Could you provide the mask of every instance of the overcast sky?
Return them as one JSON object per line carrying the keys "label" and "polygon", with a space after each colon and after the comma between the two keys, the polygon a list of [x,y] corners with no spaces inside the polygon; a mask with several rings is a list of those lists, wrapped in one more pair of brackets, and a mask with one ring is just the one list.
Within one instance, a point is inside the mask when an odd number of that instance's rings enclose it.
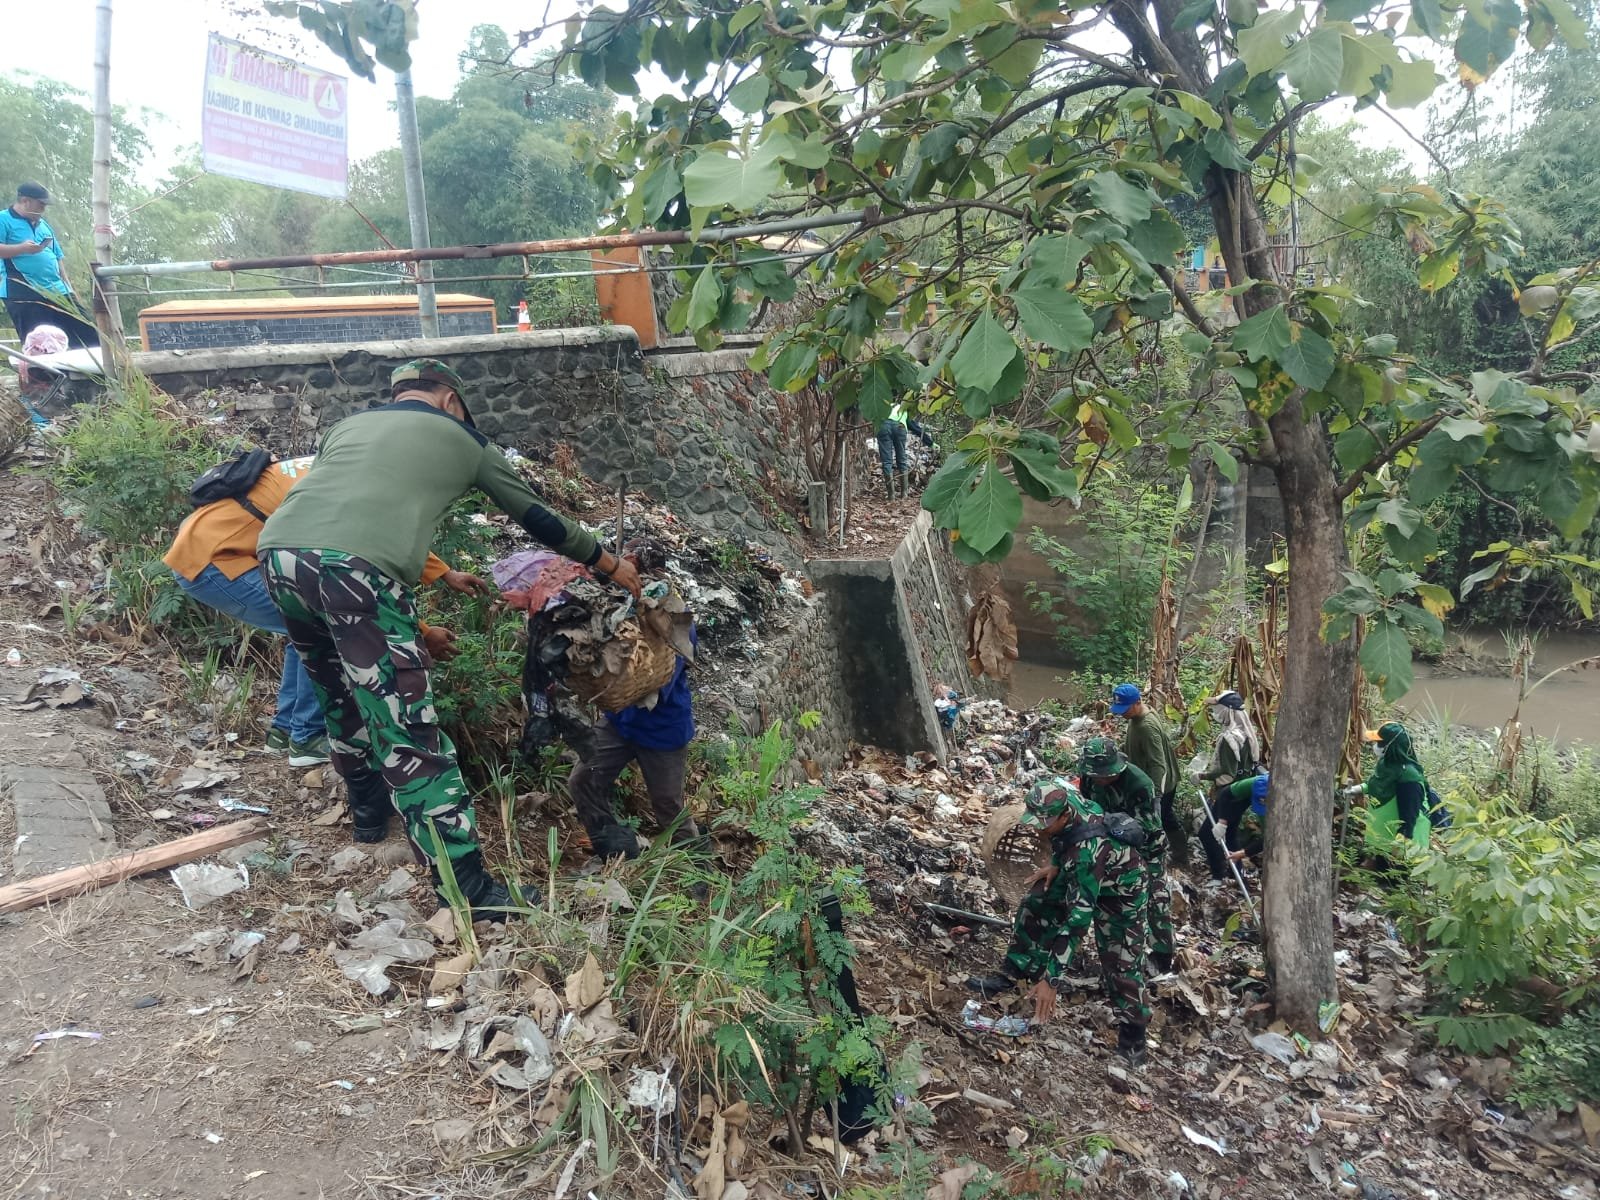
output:
{"label": "overcast sky", "polygon": [[[176,147],[199,143],[207,35],[214,32],[300,59],[310,65],[348,75],[349,69],[295,23],[261,15],[243,20],[222,0],[114,0],[111,84],[113,102],[131,109],[150,109],[162,118],[150,123],[159,159],[168,159]],[[420,40],[413,45],[413,76],[418,94],[447,97],[458,77],[458,57],[476,24],[498,24],[514,32],[535,23],[546,8],[542,0],[418,0]],[[0,0],[8,10],[13,4],[34,14],[23,23],[49,29],[46,45],[25,55],[5,54],[4,70],[28,69],[60,80],[89,94],[93,86],[94,0],[56,0],[42,7],[17,0]],[[399,143],[391,104],[394,78],[380,66],[377,83],[351,79],[349,152],[352,161]],[[557,13],[576,7],[567,0],[556,0]],[[298,39],[292,47],[283,36]]]}
{"label": "overcast sky", "polygon": [[[234,10],[256,6],[227,0],[114,0],[111,86],[114,103],[154,114],[147,122],[156,150],[151,177],[167,165],[181,146],[198,145],[207,35],[214,32],[297,58],[310,65],[348,75],[348,68],[294,23],[259,14],[243,18]],[[419,95],[447,97],[459,75],[459,57],[474,25],[494,23],[514,32],[537,23],[548,9],[560,17],[577,10],[577,0],[418,0],[420,39],[413,44],[413,75]],[[0,70],[28,69],[56,78],[87,93],[92,91],[95,0],[54,0],[46,5],[26,5],[23,0],[0,0],[4,5],[24,7],[50,28],[46,49],[23,55],[7,54],[0,62]],[[399,144],[392,110],[393,76],[380,66],[377,83],[351,79],[349,156],[352,163],[378,150]],[[1359,138],[1379,144],[1394,144],[1420,167],[1422,155],[1387,123],[1358,117]],[[1419,132],[1426,127],[1421,111],[1405,113],[1406,125]],[[1335,121],[1350,111],[1343,103],[1325,115]]]}

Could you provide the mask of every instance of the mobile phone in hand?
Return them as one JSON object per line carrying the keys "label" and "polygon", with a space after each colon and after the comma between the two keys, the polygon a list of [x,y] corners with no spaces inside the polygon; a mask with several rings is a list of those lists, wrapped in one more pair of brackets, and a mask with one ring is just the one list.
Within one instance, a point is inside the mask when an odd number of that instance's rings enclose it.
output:
{"label": "mobile phone in hand", "polygon": [[47,250],[53,247],[55,240],[53,236],[46,236],[41,243],[42,247]]}

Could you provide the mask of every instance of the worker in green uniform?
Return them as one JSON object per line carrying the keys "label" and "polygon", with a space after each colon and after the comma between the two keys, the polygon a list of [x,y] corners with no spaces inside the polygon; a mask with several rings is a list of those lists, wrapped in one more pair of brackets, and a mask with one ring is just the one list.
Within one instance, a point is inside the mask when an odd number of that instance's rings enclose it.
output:
{"label": "worker in green uniform", "polygon": [[1126,758],[1149,776],[1159,801],[1162,827],[1167,836],[1172,861],[1180,865],[1187,863],[1189,854],[1188,830],[1175,813],[1176,792],[1181,776],[1178,762],[1169,733],[1160,719],[1150,712],[1140,689],[1132,683],[1122,683],[1113,688],[1110,707],[1111,715],[1125,718],[1127,725],[1121,744]]}
{"label": "worker in green uniform", "polygon": [[998,973],[968,978],[967,987],[989,998],[1025,982],[1033,983],[1034,1021],[1043,1024],[1053,1016],[1056,1002],[1055,981],[1071,967],[1086,931],[1093,926],[1105,989],[1120,1018],[1118,1051],[1136,1066],[1146,1059],[1146,1031],[1150,1017],[1143,975],[1146,887],[1145,867],[1135,844],[1142,832],[1137,823],[1105,814],[1068,780],[1058,777],[1035,785],[1026,796],[1023,824],[1035,826],[1050,843],[1052,861],[1029,880],[1030,891],[1017,910],[1011,942]]}
{"label": "worker in green uniform", "polygon": [[1269,776],[1263,774],[1236,780],[1219,793],[1220,799],[1212,804],[1213,823],[1202,822],[1199,833],[1213,879],[1220,880],[1228,878],[1228,860],[1239,861],[1247,858],[1259,864],[1264,848],[1264,827]]}
{"label": "worker in green uniform", "polygon": [[1172,969],[1175,939],[1165,867],[1167,844],[1153,782],[1143,770],[1129,762],[1112,739],[1096,736],[1083,745],[1079,764],[1080,784],[1086,798],[1108,813],[1122,813],[1135,818],[1146,835],[1140,853],[1146,875],[1148,896],[1147,915],[1151,964],[1160,975]]}
{"label": "worker in green uniform", "polygon": [[1387,722],[1376,731],[1365,732],[1364,740],[1375,747],[1379,758],[1365,782],[1346,789],[1346,795],[1367,795],[1378,803],[1368,808],[1365,839],[1370,850],[1380,856],[1393,850],[1393,842],[1398,838],[1406,838],[1423,847],[1428,846],[1431,829],[1430,791],[1423,768],[1415,753],[1410,733],[1398,722]]}
{"label": "worker in green uniform", "polygon": [[438,526],[451,503],[472,489],[481,489],[538,541],[614,579],[637,595],[641,585],[634,565],[601,549],[591,534],[542,505],[500,451],[474,426],[460,375],[437,359],[419,359],[400,366],[391,376],[392,403],[352,415],[332,427],[321,440],[316,471],[290,491],[266,522],[256,543],[268,588],[323,706],[335,768],[346,778],[366,767],[382,773],[414,847],[432,863],[436,888],[442,884],[444,860],[476,916],[503,919],[511,894],[484,868],[468,793],[451,740],[438,726],[413,592]]}

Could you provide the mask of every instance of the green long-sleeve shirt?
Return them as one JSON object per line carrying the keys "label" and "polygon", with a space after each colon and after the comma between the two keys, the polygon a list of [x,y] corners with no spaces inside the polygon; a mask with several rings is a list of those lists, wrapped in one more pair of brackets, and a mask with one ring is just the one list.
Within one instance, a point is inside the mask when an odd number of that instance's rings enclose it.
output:
{"label": "green long-sleeve shirt", "polygon": [[1084,778],[1079,782],[1083,798],[1098,805],[1104,813],[1122,813],[1135,818],[1143,829],[1149,846],[1155,846],[1162,835],[1159,800],[1150,777],[1142,770],[1131,762],[1124,770],[1103,785],[1090,778]]}
{"label": "green long-sleeve shirt", "polygon": [[1128,718],[1127,730],[1122,745],[1126,757],[1149,777],[1155,794],[1158,798],[1176,790],[1180,778],[1179,767],[1169,734],[1156,716],[1146,715]]}
{"label": "green long-sleeve shirt", "polygon": [[317,470],[291,490],[262,528],[257,548],[338,550],[364,559],[385,574],[407,584],[416,585],[438,526],[452,502],[473,489],[482,490],[534,538],[567,557],[591,565],[601,551],[593,535],[543,505],[496,447],[474,428],[420,401],[402,401],[355,414],[335,424],[323,438],[317,456]]}

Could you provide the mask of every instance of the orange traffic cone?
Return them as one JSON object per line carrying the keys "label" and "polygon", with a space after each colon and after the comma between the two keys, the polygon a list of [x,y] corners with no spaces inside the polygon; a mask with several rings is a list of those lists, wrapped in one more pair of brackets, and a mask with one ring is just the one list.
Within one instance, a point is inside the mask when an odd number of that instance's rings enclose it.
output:
{"label": "orange traffic cone", "polygon": [[526,300],[519,302],[517,310],[516,327],[519,332],[524,331],[528,331],[532,328]]}

